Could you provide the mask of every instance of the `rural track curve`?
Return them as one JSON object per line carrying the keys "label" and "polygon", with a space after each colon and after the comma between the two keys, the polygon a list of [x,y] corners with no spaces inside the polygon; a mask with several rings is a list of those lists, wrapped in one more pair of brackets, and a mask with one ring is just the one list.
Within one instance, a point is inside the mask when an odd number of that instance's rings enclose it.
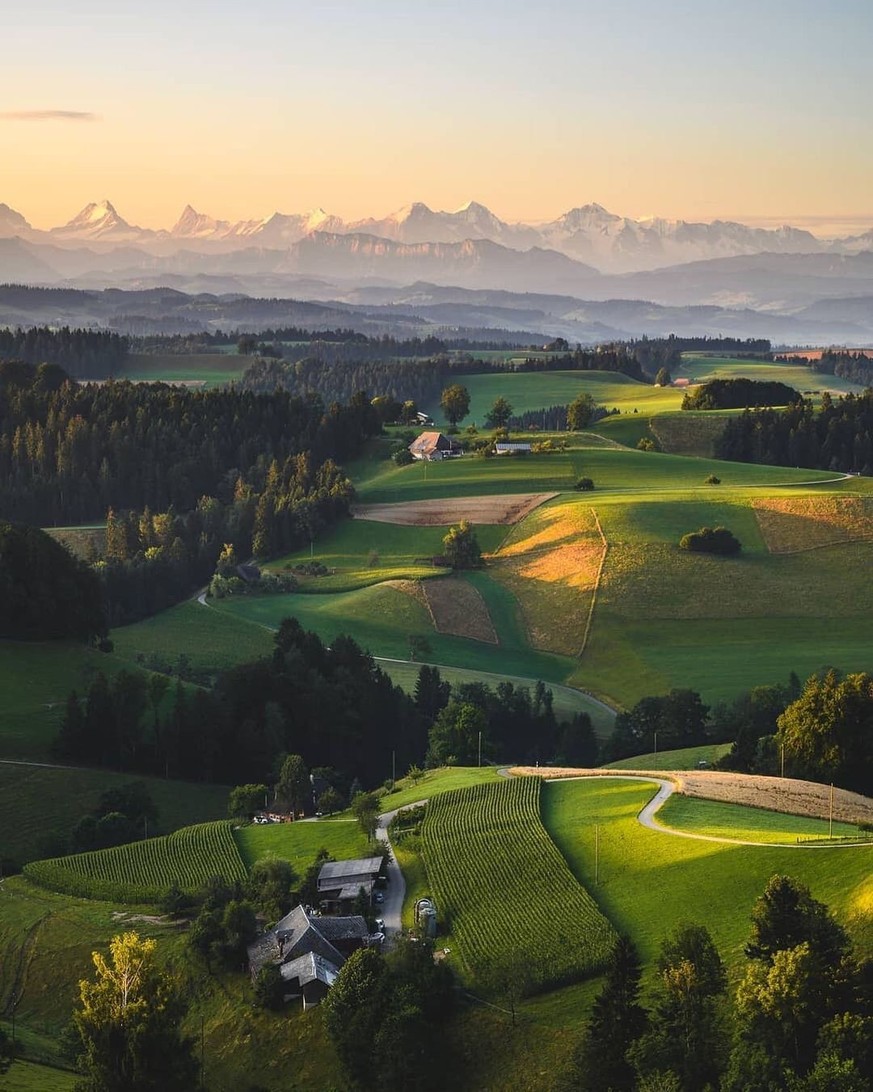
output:
{"label": "rural track curve", "polygon": [[428,800],[424,799],[379,815],[375,835],[377,840],[387,849],[388,857],[387,862],[388,886],[385,892],[385,901],[379,908],[379,916],[384,920],[386,939],[389,945],[393,939],[402,935],[402,910],[405,897],[406,886],[402,871],[398,865],[388,833],[388,826],[399,811],[425,804]]}
{"label": "rural track curve", "polygon": [[732,845],[750,846],[760,848],[819,849],[856,849],[860,847],[869,847],[870,842],[839,843],[759,842],[683,831],[663,825],[656,820],[655,816],[669,797],[676,791],[676,787],[671,781],[651,776],[640,777],[632,775],[610,774],[592,774],[573,777],[551,779],[557,781],[583,780],[587,778],[596,777],[610,780],[645,781],[659,785],[658,791],[638,813],[637,819],[640,824],[654,832],[693,840]]}

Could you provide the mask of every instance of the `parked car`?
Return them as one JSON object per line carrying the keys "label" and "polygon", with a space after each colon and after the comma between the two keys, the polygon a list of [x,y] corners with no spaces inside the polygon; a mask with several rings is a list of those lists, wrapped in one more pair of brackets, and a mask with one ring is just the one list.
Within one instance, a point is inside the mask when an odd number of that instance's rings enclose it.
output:
{"label": "parked car", "polygon": [[383,892],[377,890],[374,894],[373,898],[375,903],[380,904],[383,902],[385,897]]}

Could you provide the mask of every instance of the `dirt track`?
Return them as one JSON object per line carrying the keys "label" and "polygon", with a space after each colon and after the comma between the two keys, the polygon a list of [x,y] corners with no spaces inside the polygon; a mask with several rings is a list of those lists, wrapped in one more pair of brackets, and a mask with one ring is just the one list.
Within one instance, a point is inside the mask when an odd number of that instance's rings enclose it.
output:
{"label": "dirt track", "polygon": [[[830,786],[787,778],[766,777],[712,770],[676,771],[643,771],[599,768],[593,769],[512,767],[511,773],[534,774],[547,778],[565,778],[577,776],[631,776],[672,781],[678,792],[686,796],[758,807],[777,812],[828,819],[830,804]],[[833,820],[850,823],[873,822],[873,799],[842,789],[834,789]]]}
{"label": "dirt track", "polygon": [[532,494],[511,494],[419,500],[390,504],[352,505],[352,514],[355,518],[408,526],[446,526],[464,519],[476,524],[498,524],[507,525],[517,523],[541,504],[558,494],[553,492]]}

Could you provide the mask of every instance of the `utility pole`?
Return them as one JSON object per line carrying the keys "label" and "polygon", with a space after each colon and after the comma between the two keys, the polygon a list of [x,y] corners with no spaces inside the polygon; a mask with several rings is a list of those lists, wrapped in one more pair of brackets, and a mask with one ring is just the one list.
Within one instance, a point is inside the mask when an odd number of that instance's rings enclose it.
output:
{"label": "utility pole", "polygon": [[831,782],[830,789],[829,821],[829,838],[832,838],[833,820],[834,792],[834,784]]}
{"label": "utility pole", "polygon": [[396,782],[396,751],[392,749],[392,790],[395,786]]}
{"label": "utility pole", "polygon": [[785,748],[784,743],[782,743],[781,748],[781,778],[784,779],[784,770]]}
{"label": "utility pole", "polygon": [[595,886],[599,885],[599,842],[600,838],[599,833],[600,828],[599,825],[595,825]]}
{"label": "utility pole", "polygon": [[481,767],[481,729],[478,733],[478,761],[477,763],[478,767]]}
{"label": "utility pole", "polygon": [[657,732],[655,729],[654,734],[654,758],[657,759]]}

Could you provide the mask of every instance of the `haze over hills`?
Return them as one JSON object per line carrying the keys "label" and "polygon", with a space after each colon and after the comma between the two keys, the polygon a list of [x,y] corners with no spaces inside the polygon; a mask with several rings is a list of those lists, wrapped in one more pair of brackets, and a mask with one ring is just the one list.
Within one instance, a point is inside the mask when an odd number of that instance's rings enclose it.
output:
{"label": "haze over hills", "polygon": [[0,236],[20,235],[32,242],[53,241],[108,244],[128,242],[146,247],[167,242],[213,244],[224,249],[230,246],[291,246],[313,232],[352,235],[363,234],[406,244],[445,243],[486,240],[514,250],[550,249],[610,273],[646,270],[690,261],[767,252],[788,254],[829,252],[850,253],[873,246],[873,231],[826,242],[807,231],[786,225],[770,230],[727,221],[700,223],[654,217],[638,220],[615,214],[593,202],[572,209],[554,220],[540,224],[508,223],[474,200],[456,211],[436,211],[417,201],[387,216],[347,222],[319,208],[300,214],[274,213],[271,217],[234,222],[216,219],[187,205],[172,228],[157,230],[135,226],[125,220],[108,200],[89,204],[65,224],[43,231],[32,228],[22,214],[0,204]]}
{"label": "haze over hills", "polygon": [[[715,333],[767,336],[776,341],[865,342],[873,338],[873,231],[829,242],[792,226],[771,230],[718,220],[707,224],[659,219],[637,220],[618,216],[595,204],[581,206],[546,224],[508,224],[475,201],[454,212],[435,212],[419,201],[387,217],[346,223],[319,208],[306,213],[232,222],[214,218],[187,206],[171,229],[153,230],[131,224],[106,200],[88,205],[67,223],[46,231],[34,229],[20,212],[0,204],[0,282],[101,290],[115,288],[135,290],[170,287],[185,293],[287,298],[380,308],[382,316],[414,315],[426,324],[522,330],[586,341],[615,336]],[[541,305],[543,297],[573,300],[565,309]]]}

